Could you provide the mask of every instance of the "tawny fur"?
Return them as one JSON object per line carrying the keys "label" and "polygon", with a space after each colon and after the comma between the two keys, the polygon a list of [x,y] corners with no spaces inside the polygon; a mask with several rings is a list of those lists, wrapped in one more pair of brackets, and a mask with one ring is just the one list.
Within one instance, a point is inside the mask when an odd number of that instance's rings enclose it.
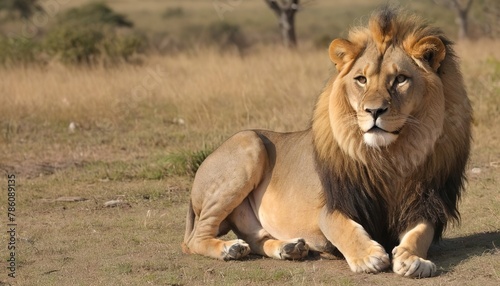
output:
{"label": "tawny fur", "polygon": [[[434,275],[436,266],[425,258],[431,242],[440,238],[449,221],[460,219],[457,206],[464,183],[464,172],[470,149],[472,111],[451,43],[440,30],[432,27],[419,18],[393,8],[384,8],[374,13],[367,27],[353,27],[347,39],[333,40],[328,54],[337,67],[338,74],[330,79],[319,98],[314,111],[311,128],[298,132],[286,133],[258,130],[240,132],[221,145],[200,167],[194,180],[183,247],[184,251],[226,260],[240,258],[251,252],[280,259],[301,259],[311,250],[327,255],[339,249],[354,272],[380,272],[391,265],[388,253],[392,253],[392,268],[399,276],[426,277]],[[216,238],[232,229],[240,239],[231,241],[223,241]]]}

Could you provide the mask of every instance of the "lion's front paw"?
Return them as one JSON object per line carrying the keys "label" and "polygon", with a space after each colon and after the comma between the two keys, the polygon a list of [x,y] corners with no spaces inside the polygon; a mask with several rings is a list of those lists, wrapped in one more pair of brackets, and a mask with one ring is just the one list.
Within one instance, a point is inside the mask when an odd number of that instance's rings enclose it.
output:
{"label": "lion's front paw", "polygon": [[431,277],[435,274],[436,268],[435,264],[418,256],[411,253],[406,249],[402,247],[397,247],[392,251],[393,257],[393,271],[398,274],[403,276],[417,278]]}
{"label": "lion's front paw", "polygon": [[372,241],[373,244],[365,251],[363,256],[355,257],[345,257],[350,267],[353,272],[362,273],[376,273],[380,272],[384,270],[390,266],[390,260],[389,256],[384,249],[378,242]]}

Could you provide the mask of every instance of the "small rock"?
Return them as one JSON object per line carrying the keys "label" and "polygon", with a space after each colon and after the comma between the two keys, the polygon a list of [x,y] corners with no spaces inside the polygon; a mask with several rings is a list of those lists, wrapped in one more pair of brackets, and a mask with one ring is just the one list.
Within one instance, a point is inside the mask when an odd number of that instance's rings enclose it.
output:
{"label": "small rock", "polygon": [[68,131],[71,133],[74,133],[76,129],[76,127],[77,127],[75,122],[71,122],[68,127]]}
{"label": "small rock", "polygon": [[174,118],[172,121],[174,124],[183,125],[185,124],[185,120],[181,118]]}
{"label": "small rock", "polygon": [[121,200],[111,200],[104,203],[104,207],[116,207],[120,206],[125,207],[130,207],[132,206],[128,203]]}
{"label": "small rock", "polygon": [[472,168],[471,173],[474,174],[480,174],[481,173],[481,169],[479,168]]}

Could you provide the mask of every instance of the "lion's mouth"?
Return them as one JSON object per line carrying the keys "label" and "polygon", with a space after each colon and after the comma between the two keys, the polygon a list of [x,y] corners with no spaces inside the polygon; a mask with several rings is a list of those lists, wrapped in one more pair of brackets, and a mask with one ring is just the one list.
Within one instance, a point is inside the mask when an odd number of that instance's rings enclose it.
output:
{"label": "lion's mouth", "polygon": [[365,132],[368,133],[382,133],[380,132],[390,133],[395,135],[399,135],[401,131],[402,128],[398,129],[394,131],[388,131],[375,125],[367,131]]}
{"label": "lion's mouth", "polygon": [[369,146],[377,148],[383,147],[389,145],[397,139],[401,129],[394,131],[388,131],[384,129],[377,126],[374,126],[367,131],[363,135],[364,142]]}

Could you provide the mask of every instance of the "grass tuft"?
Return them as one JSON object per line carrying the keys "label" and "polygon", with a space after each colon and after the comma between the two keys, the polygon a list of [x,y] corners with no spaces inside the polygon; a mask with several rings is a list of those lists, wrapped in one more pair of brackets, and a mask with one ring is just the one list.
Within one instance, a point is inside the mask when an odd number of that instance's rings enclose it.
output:
{"label": "grass tuft", "polygon": [[196,172],[205,159],[213,152],[213,148],[204,147],[198,150],[192,151],[185,150],[169,154],[165,159],[168,164],[168,168],[167,171],[169,175],[176,175],[181,176],[185,175],[194,176]]}

